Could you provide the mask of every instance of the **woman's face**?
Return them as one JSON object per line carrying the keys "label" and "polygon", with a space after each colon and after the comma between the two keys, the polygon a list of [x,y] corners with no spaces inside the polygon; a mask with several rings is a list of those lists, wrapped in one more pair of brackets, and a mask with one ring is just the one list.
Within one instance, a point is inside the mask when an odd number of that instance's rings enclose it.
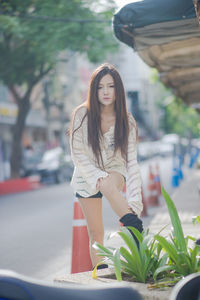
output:
{"label": "woman's face", "polygon": [[98,99],[101,104],[107,106],[113,104],[115,101],[115,87],[113,77],[109,74],[107,74],[103,77],[102,77],[99,83],[98,88]]}

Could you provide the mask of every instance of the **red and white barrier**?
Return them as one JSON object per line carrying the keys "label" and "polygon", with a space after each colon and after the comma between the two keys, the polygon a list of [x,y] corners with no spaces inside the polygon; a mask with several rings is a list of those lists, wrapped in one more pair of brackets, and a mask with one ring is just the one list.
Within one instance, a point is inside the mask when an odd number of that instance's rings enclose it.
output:
{"label": "red and white barrier", "polygon": [[32,190],[40,188],[42,185],[40,182],[40,176],[35,175],[29,177],[12,179],[1,182],[0,183],[0,195],[4,195],[9,194],[21,192]]}

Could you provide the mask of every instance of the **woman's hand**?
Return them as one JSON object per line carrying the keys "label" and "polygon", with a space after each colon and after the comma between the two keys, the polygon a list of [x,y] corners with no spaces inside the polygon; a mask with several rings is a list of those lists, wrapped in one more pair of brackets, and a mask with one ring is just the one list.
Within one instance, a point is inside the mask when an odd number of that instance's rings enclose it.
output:
{"label": "woman's hand", "polygon": [[106,178],[108,178],[109,175],[107,176],[104,178],[105,177],[101,177],[97,180],[96,189],[99,190],[100,189],[100,185],[102,181]]}
{"label": "woman's hand", "polygon": [[104,178],[102,177],[97,180],[96,188],[99,190],[100,186],[100,184]]}
{"label": "woman's hand", "polygon": [[134,214],[135,215],[137,215],[129,205],[128,209],[129,207],[130,212]]}

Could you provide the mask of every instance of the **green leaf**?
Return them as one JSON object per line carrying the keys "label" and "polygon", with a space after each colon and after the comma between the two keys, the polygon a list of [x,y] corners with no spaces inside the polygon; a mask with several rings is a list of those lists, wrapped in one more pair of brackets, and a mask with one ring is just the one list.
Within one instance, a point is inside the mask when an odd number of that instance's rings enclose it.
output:
{"label": "green leaf", "polygon": [[144,264],[143,272],[144,278],[147,278],[149,273],[150,273],[151,270],[156,261],[156,258],[151,258],[153,257],[150,256],[146,257],[146,260]]}
{"label": "green leaf", "polygon": [[143,239],[143,236],[142,235],[135,227],[131,226],[127,226],[126,228],[130,229],[136,237],[138,239],[139,243],[142,243]]}
{"label": "green leaf", "polygon": [[116,249],[113,254],[113,258],[115,259],[113,259],[115,271],[116,277],[118,281],[122,281],[121,269],[120,254],[120,250],[118,249]]}
{"label": "green leaf", "polygon": [[174,246],[170,243],[163,237],[158,235],[155,235],[155,238],[167,252],[168,254],[174,262],[177,262],[178,258],[178,255],[176,250]]}
{"label": "green leaf", "polygon": [[162,267],[162,266],[166,265],[168,257],[168,253],[165,253],[161,258],[158,263],[158,267]]}
{"label": "green leaf", "polygon": [[161,228],[161,230],[156,234],[160,235],[161,232],[168,226],[170,225],[168,224],[166,224],[166,225]]}
{"label": "green leaf", "polygon": [[[157,255],[159,258],[162,248],[162,247],[158,242],[157,246],[156,251],[157,249]],[[158,235],[159,235],[159,234],[158,233]]]}
{"label": "green leaf", "polygon": [[194,271],[195,270],[197,271],[198,264],[200,263],[200,258],[198,257],[198,253],[200,253],[200,249],[199,246],[195,246],[194,249],[191,249],[191,263]]}
{"label": "green leaf", "polygon": [[135,248],[136,246],[136,250],[137,248],[138,250],[137,245],[134,238],[133,237],[133,236],[129,230],[128,231],[128,227],[123,226],[122,228],[121,226],[119,233],[118,231],[118,235],[121,231],[122,232],[128,237],[129,237],[129,239],[134,246]]}
{"label": "green leaf", "polygon": [[[128,274],[130,274],[130,275],[135,277],[135,276],[138,274],[134,273],[134,271],[132,267],[127,261],[121,260],[122,271]],[[120,252],[121,254],[121,249]]]}
{"label": "green leaf", "polygon": [[153,276],[154,281],[156,281],[158,275],[161,273],[169,271],[173,271],[175,270],[175,266],[174,265],[168,266],[169,265],[165,266],[167,265],[163,266],[162,266],[158,268],[157,269],[154,273]]}
{"label": "green leaf", "polygon": [[175,206],[173,202],[168,194],[162,186],[162,193],[168,207],[168,210],[170,215],[171,221],[174,231],[175,235],[179,248],[179,250],[184,252],[187,253],[187,249],[186,244],[184,237],[182,228],[180,220]]}
{"label": "green leaf", "polygon": [[[120,235],[130,250],[132,254],[135,259],[136,263],[138,266],[138,270],[141,269],[141,262],[139,252],[136,244],[134,239],[133,239],[131,235],[131,239],[128,234],[123,232],[122,232],[117,233]],[[124,227],[123,231],[125,229]]]}
{"label": "green leaf", "polygon": [[200,226],[200,216],[195,216],[193,217],[192,218],[192,223],[195,225],[197,222]]}
{"label": "green leaf", "polygon": [[186,254],[183,252],[178,252],[179,262],[177,265],[177,270],[179,270],[184,276],[190,274],[192,271],[191,259],[188,253]]}
{"label": "green leaf", "polygon": [[100,256],[104,256],[109,258],[110,259],[114,258],[113,257],[113,252],[108,249],[110,248],[107,248],[96,242],[92,245],[93,248],[97,250],[97,254]]}
{"label": "green leaf", "polygon": [[197,222],[200,226],[200,216],[197,216],[196,219]]}
{"label": "green leaf", "polygon": [[195,242],[196,240],[196,238],[189,235],[188,234],[186,238],[191,240]]}
{"label": "green leaf", "polygon": [[127,262],[129,267],[130,267],[132,273],[136,275],[137,276],[139,276],[139,272],[138,265],[136,262],[136,261],[133,257],[129,252],[128,250],[123,247],[121,247],[120,250],[121,255],[124,257]]}

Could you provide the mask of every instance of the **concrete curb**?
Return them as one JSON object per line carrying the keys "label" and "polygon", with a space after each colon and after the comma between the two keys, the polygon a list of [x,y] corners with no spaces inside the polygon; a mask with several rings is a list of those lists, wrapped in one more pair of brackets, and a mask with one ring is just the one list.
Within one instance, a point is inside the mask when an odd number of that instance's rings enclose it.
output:
{"label": "concrete curb", "polygon": [[[96,279],[92,279],[92,272],[85,272],[74,274],[68,274],[64,276],[59,278],[55,278],[54,282],[58,282],[63,284],[66,283],[74,283],[79,284],[88,285],[92,287],[96,286],[100,287],[104,287],[104,288],[110,284],[121,285],[122,283],[117,281],[115,278],[114,270],[109,268],[108,269],[98,270],[97,273],[98,278]],[[148,288],[148,284],[146,284],[134,282],[123,281],[123,283],[129,286],[130,286],[139,292],[143,299],[148,300],[168,300],[172,290],[172,288],[166,288],[153,290]]]}
{"label": "concrete curb", "polygon": [[40,188],[43,186],[40,182],[40,177],[36,175],[37,176],[32,176],[23,178],[19,178],[3,181],[5,182],[0,182],[0,195],[4,195],[9,194],[21,192],[28,191]]}

